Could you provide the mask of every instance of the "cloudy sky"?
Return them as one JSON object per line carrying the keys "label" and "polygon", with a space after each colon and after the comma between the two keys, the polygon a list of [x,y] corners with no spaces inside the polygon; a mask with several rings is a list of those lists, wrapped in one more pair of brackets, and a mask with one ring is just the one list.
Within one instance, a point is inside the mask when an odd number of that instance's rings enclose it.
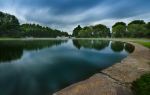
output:
{"label": "cloudy sky", "polygon": [[146,21],[146,22],[150,21],[150,0],[0,0],[0,11],[1,11],[12,14],[19,18],[20,23],[38,23],[42,25],[47,26],[54,28],[63,30],[68,32],[71,33],[72,29],[78,25],[79,24],[82,26],[89,25],[93,25],[101,23],[101,24],[105,24],[109,27],[111,27],[115,22],[119,21],[123,21],[127,23],[130,21],[137,19],[142,19]]}

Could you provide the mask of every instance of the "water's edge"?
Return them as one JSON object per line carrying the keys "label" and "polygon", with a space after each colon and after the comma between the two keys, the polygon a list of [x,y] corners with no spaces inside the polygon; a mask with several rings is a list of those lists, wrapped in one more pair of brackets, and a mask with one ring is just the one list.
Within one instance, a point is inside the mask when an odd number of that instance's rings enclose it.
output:
{"label": "water's edge", "polygon": [[[146,63],[150,62],[150,50],[147,48],[138,44],[130,42],[126,42],[135,46],[135,48],[134,52],[129,55],[119,63],[115,64],[112,66],[104,70],[99,73],[94,75],[88,79],[72,85],[57,92],[53,95],[131,95],[133,94],[130,87],[131,87],[131,83],[145,73],[150,72],[150,66]],[[125,42],[127,41],[122,41]],[[142,53],[142,58],[141,56]],[[116,41],[115,39],[114,41]]]}

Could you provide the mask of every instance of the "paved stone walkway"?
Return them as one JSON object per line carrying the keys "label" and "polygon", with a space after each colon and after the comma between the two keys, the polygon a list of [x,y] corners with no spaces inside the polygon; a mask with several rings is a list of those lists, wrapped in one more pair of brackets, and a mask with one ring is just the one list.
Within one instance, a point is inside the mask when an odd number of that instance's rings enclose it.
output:
{"label": "paved stone walkway", "polygon": [[134,46],[135,44],[135,49],[133,53],[119,63],[116,64],[111,67],[108,68],[99,73],[94,75],[90,78],[86,80],[72,85],[54,94],[55,95],[133,95],[131,89],[130,90],[131,84],[131,83],[145,73],[150,72],[150,51],[149,49],[137,44],[133,43]]}

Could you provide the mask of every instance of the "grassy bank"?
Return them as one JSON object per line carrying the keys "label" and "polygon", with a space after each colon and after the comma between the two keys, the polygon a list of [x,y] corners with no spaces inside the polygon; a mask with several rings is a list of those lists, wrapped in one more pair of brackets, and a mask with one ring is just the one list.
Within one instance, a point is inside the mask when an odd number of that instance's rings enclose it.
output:
{"label": "grassy bank", "polygon": [[133,87],[132,85],[133,92],[134,90],[135,95],[150,95],[150,73],[146,74],[142,75],[144,76],[140,76],[142,77],[138,79],[132,83]]}
{"label": "grassy bank", "polygon": [[[135,95],[150,95],[150,73],[146,74],[145,74],[138,79],[132,83],[132,88],[134,92]],[[135,41],[135,42],[144,46],[150,49],[150,42],[144,41]]]}
{"label": "grassy bank", "polygon": [[150,42],[138,41],[135,42],[138,43],[150,49]]}

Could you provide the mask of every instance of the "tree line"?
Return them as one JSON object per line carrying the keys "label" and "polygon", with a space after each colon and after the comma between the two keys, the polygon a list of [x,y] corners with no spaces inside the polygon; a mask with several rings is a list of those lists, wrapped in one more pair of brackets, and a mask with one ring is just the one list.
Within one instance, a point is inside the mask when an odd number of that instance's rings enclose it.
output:
{"label": "tree line", "polygon": [[[110,31],[110,27],[109,29],[106,25],[100,24],[92,26],[88,26],[82,27],[79,25],[75,28],[74,28],[72,36],[74,37],[85,38],[89,38],[94,37],[92,38],[104,37],[126,38],[129,38],[127,37],[134,38],[150,38],[150,22],[147,23],[143,20],[135,20],[127,24],[123,22],[119,22],[115,23],[112,27],[112,31]],[[14,16],[6,13],[0,12],[0,37],[51,37],[64,36],[68,36],[70,35],[66,32],[63,32],[59,30],[50,28],[48,27],[44,27],[38,24],[22,24],[21,26],[17,18]]]}
{"label": "tree line", "polygon": [[21,26],[17,18],[14,16],[6,13],[0,12],[0,37],[51,37],[64,36],[68,36],[68,33],[67,32],[63,32],[59,30],[54,29],[47,27],[40,26],[39,24],[22,24]]}
{"label": "tree line", "polygon": [[73,32],[72,36],[82,38],[83,37],[87,38],[92,37],[110,37],[111,36],[110,31],[110,29],[104,25],[100,24],[93,26],[87,26],[82,28],[79,24],[73,31]]}
{"label": "tree line", "polygon": [[128,24],[127,24],[123,22],[119,22],[115,23],[112,27],[112,32],[110,31],[110,27],[109,29],[106,25],[99,24],[94,26],[86,26],[82,28],[79,24],[76,28],[74,28],[72,36],[75,37],[86,37],[84,38],[89,37],[87,38],[92,37],[108,37],[123,38],[150,38],[150,22],[146,23],[146,22],[143,21],[145,20],[135,20],[133,21]]}

